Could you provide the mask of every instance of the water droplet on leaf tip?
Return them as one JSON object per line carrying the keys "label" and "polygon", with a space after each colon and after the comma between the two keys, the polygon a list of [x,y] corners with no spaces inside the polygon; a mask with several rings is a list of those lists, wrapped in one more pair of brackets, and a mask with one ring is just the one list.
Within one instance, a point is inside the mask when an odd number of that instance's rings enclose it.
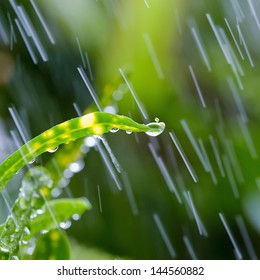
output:
{"label": "water droplet on leaf tip", "polygon": [[152,123],[147,124],[147,128],[148,126],[149,130],[145,132],[147,135],[152,136],[157,136],[159,135],[164,131],[165,127],[165,123],[161,122],[160,123],[154,122]]}
{"label": "water droplet on leaf tip", "polygon": [[128,134],[131,134],[133,132],[130,130],[126,130],[127,135]]}

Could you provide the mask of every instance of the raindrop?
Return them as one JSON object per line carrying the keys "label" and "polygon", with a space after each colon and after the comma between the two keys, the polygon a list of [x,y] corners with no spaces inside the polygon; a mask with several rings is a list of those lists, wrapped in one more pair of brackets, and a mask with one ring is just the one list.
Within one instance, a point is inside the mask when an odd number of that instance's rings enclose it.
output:
{"label": "raindrop", "polygon": [[66,179],[70,179],[73,175],[73,173],[70,169],[66,169],[63,173],[63,175]]}
{"label": "raindrop", "polygon": [[64,178],[63,177],[60,181],[59,179],[58,186],[60,188],[64,188],[68,185],[70,181],[68,179]]}
{"label": "raindrop", "polygon": [[78,214],[73,214],[72,217],[73,220],[79,220],[81,216]]}
{"label": "raindrop", "polygon": [[32,219],[36,218],[36,216],[37,216],[35,212],[30,215],[30,220],[34,220]]}
{"label": "raindrop", "polygon": [[35,161],[35,159],[32,159],[32,160],[27,163],[29,164],[33,164]]}
{"label": "raindrop", "polygon": [[51,193],[52,197],[54,197],[54,198],[59,196],[62,192],[62,190],[58,188],[56,188],[52,190]]}
{"label": "raindrop", "polygon": [[145,132],[147,135],[152,136],[157,136],[161,134],[164,130],[165,126],[165,123],[161,122],[160,123],[156,122],[152,122],[152,123],[147,124],[147,128],[148,126],[149,130]]}
{"label": "raindrop", "polygon": [[114,91],[112,96],[114,100],[119,101],[122,99],[123,95],[122,91],[118,90],[116,90]]}
{"label": "raindrop", "polygon": [[104,108],[104,112],[113,113],[111,114],[116,114],[117,110],[115,106],[110,105]]}
{"label": "raindrop", "polygon": [[71,225],[72,224],[71,221],[67,220],[69,221],[63,222],[62,222],[58,225],[63,229],[68,229]]}
{"label": "raindrop", "polygon": [[110,132],[115,133],[120,129],[118,128],[114,127],[116,128],[112,128],[110,131]]}
{"label": "raindrop", "polygon": [[128,134],[131,134],[133,132],[130,130],[126,130],[127,135]]}
{"label": "raindrop", "polygon": [[37,215],[43,214],[45,211],[44,209],[37,209],[36,211]]}
{"label": "raindrop", "polygon": [[0,248],[0,252],[7,253],[9,252],[7,248],[1,247]]}
{"label": "raindrop", "polygon": [[78,162],[74,162],[70,164],[69,169],[71,172],[76,173],[80,172],[84,167],[84,162],[82,161],[76,161]]}
{"label": "raindrop", "polygon": [[58,150],[58,146],[52,149],[46,150],[50,153],[53,153],[57,151]]}
{"label": "raindrop", "polygon": [[160,219],[158,214],[156,213],[154,213],[153,216],[154,222],[155,222],[158,229],[165,244],[168,250],[171,257],[174,258],[176,257],[176,253],[171,243],[167,233],[166,232],[162,223]]}
{"label": "raindrop", "polygon": [[87,147],[94,147],[96,144],[96,139],[92,136],[85,138],[84,143]]}
{"label": "raindrop", "polygon": [[25,235],[29,235],[30,233],[30,231],[28,227],[25,227],[24,229],[24,233]]}

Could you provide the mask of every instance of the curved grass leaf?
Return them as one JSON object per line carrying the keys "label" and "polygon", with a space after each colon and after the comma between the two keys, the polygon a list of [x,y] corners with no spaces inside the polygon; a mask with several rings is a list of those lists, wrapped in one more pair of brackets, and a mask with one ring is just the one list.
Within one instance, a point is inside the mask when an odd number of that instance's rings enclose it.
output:
{"label": "curved grass leaf", "polygon": [[72,219],[75,214],[79,217],[81,215],[87,210],[91,209],[91,206],[89,202],[86,198],[77,198],[73,199],[57,199],[48,201],[41,210],[42,213],[33,218],[30,223],[30,232],[32,236],[42,231],[49,231],[53,229],[58,228],[61,223],[64,223]]}
{"label": "curved grass leaf", "polygon": [[53,152],[60,144],[67,143],[76,139],[90,135],[101,135],[114,129],[118,129],[136,132],[144,132],[151,136],[157,136],[164,130],[165,124],[156,122],[145,125],[137,123],[131,119],[127,117],[104,112],[94,112],[80,117],[69,120],[57,125],[46,131],[29,141],[5,160],[0,166],[0,193],[9,180],[24,166],[34,161],[36,157],[47,151]]}

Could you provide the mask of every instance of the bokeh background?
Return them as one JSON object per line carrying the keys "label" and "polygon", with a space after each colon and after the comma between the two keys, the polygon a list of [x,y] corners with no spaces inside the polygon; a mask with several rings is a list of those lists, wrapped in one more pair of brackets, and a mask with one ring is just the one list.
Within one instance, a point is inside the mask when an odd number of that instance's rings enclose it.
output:
{"label": "bokeh background", "polygon": [[[66,230],[71,242],[72,258],[95,259],[119,258],[142,259],[255,259],[260,256],[260,207],[259,134],[260,42],[260,3],[255,0],[246,1],[238,0],[219,1],[123,0],[83,0],[9,1],[3,0],[0,5],[0,160],[3,160],[17,148],[9,132],[17,130],[10,114],[10,108],[17,111],[29,139],[56,124],[88,111],[96,111],[93,100],[77,69],[82,66],[104,109],[130,116],[140,123],[146,123],[158,118],[166,124],[166,132],[155,138],[142,134],[127,134],[123,131],[106,135],[106,140],[121,167],[121,173],[110,163],[123,190],[119,191],[101,156],[99,147],[90,141],[86,141],[84,156],[77,161],[79,167],[75,174],[64,172],[66,186],[59,195],[71,197],[86,196],[94,207]],[[83,143],[79,142],[70,148],[62,147],[54,154],[44,154],[33,164],[51,167],[50,161],[57,160],[61,163],[74,160],[73,153]],[[197,182],[193,179],[168,132],[173,132],[180,144],[197,177]],[[12,201],[17,197],[19,186],[26,168],[8,183],[7,191]],[[122,69],[147,113],[149,118],[144,118],[118,69]],[[29,36],[19,20],[27,14],[36,37]],[[0,201],[0,220],[4,221],[9,211],[1,196]],[[109,160],[111,160],[105,148],[101,146]]]}

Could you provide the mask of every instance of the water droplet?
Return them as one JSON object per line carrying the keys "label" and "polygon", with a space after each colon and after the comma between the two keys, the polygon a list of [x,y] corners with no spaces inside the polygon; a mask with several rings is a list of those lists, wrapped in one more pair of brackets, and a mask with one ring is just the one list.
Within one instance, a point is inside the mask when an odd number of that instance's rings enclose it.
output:
{"label": "water droplet", "polygon": [[58,188],[63,188],[67,187],[70,182],[70,180],[65,178],[63,178],[59,180],[58,184]]}
{"label": "water droplet", "polygon": [[69,169],[65,169],[63,173],[63,175],[66,179],[70,179],[73,175],[73,172]]}
{"label": "water droplet", "polygon": [[29,240],[24,240],[23,238],[22,243],[23,245],[27,245],[29,242]]}
{"label": "water droplet", "polygon": [[115,106],[112,106],[110,105],[104,108],[104,112],[113,113],[111,114],[116,114],[117,111]]}
{"label": "water droplet", "polygon": [[45,209],[43,208],[39,209],[37,209],[36,212],[37,215],[43,214],[45,211]]}
{"label": "water droplet", "polygon": [[72,217],[73,220],[79,220],[80,219],[80,215],[78,214],[73,214]]}
{"label": "water droplet", "polygon": [[60,188],[57,188],[53,189],[51,193],[53,195],[51,196],[55,198],[58,197],[62,192],[62,190]]}
{"label": "water droplet", "polygon": [[62,222],[58,225],[63,229],[68,229],[71,225],[72,224],[70,220],[69,220],[65,222]]}
{"label": "water droplet", "polygon": [[133,132],[130,130],[126,130],[127,135],[128,134],[131,134]]}
{"label": "water droplet", "polygon": [[48,152],[53,153],[57,151],[59,147],[57,145],[57,147],[50,149],[47,150]]}
{"label": "water droplet", "polygon": [[110,131],[110,132],[115,133],[120,129],[118,128],[114,127],[116,128],[112,128]]}
{"label": "water droplet", "polygon": [[12,255],[11,260],[19,260],[18,256],[13,256]]}
{"label": "water droplet", "polygon": [[1,246],[0,249],[1,252],[8,253],[10,251],[8,249]]}
{"label": "water droplet", "polygon": [[30,231],[28,227],[25,227],[24,230],[24,235],[30,235]]}
{"label": "water droplet", "polygon": [[119,90],[115,90],[112,95],[113,99],[117,101],[120,101],[122,99],[123,95],[122,91]]}
{"label": "water droplet", "polygon": [[88,147],[94,147],[96,145],[96,141],[95,137],[91,136],[90,137],[86,137],[84,141],[84,144]]}
{"label": "water droplet", "polygon": [[85,146],[87,145],[82,145],[80,148],[81,153],[83,154],[87,154],[89,151],[89,147]]}
{"label": "water droplet", "polygon": [[29,164],[33,164],[35,161],[35,159],[32,159],[32,160],[27,163]]}
{"label": "water droplet", "polygon": [[156,122],[151,123],[147,124],[147,127],[150,129],[146,132],[145,132],[147,135],[152,136],[157,136],[159,135],[164,131],[165,127],[165,123],[161,122],[160,123]]}
{"label": "water droplet", "polygon": [[41,187],[39,186],[46,186],[49,188],[51,188],[53,183],[52,179],[50,177],[48,170],[42,167],[33,167],[35,168],[31,168],[25,176],[22,182],[22,188],[21,186],[22,192],[23,192],[25,197],[31,196],[33,192],[34,194],[35,186]]}
{"label": "water droplet", "polygon": [[79,160],[79,161],[71,163],[69,166],[69,168],[71,172],[76,173],[80,172],[84,167],[84,162],[83,160]]}
{"label": "water droplet", "polygon": [[30,220],[33,220],[37,215],[35,212],[30,215]]}
{"label": "water droplet", "polygon": [[159,123],[159,118],[157,116],[155,119],[156,124],[157,123]]}

